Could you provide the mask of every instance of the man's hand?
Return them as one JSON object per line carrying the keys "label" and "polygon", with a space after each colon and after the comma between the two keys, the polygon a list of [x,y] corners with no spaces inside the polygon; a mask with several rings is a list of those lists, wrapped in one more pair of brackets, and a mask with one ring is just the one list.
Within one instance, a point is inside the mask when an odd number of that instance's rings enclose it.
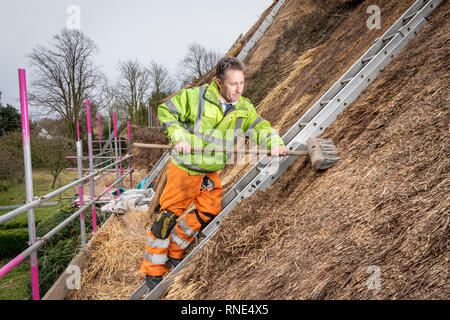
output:
{"label": "man's hand", "polygon": [[179,153],[185,154],[186,153],[190,153],[191,151],[191,147],[190,143],[186,140],[182,140],[178,142],[174,145],[175,150]]}
{"label": "man's hand", "polygon": [[272,160],[272,156],[276,157],[285,156],[287,152],[287,148],[284,146],[273,146],[271,149],[271,154],[270,152],[269,160]]}

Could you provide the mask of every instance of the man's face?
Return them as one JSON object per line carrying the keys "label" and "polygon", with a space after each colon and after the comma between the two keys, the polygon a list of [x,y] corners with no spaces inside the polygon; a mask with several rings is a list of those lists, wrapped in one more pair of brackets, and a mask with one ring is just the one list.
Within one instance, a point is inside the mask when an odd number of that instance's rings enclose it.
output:
{"label": "man's face", "polygon": [[225,99],[226,102],[230,103],[238,100],[238,98],[242,95],[244,88],[244,84],[245,80],[243,71],[237,70],[227,70],[225,73],[225,77],[224,81],[217,80],[221,96]]}

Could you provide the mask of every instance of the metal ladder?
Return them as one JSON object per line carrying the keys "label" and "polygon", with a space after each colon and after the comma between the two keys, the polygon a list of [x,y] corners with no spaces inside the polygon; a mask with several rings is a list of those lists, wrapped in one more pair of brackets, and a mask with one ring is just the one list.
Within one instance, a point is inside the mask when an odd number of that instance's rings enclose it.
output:
{"label": "metal ladder", "polygon": [[245,44],[243,48],[237,56],[238,59],[243,60],[254,46],[259,40],[268,28],[271,25],[276,14],[283,5],[284,4],[286,0],[279,0],[272,10],[261,24],[257,30],[252,36],[250,40]]}
{"label": "metal ladder", "polygon": [[[104,155],[104,154],[108,148],[111,150],[113,149],[112,140],[113,142],[113,136],[110,134],[108,139],[101,148],[99,152],[100,155]],[[101,159],[97,159],[96,162],[97,163],[101,162]]]}
{"label": "metal ladder", "polygon": [[[337,117],[347,106],[351,104],[370,83],[376,78],[379,73],[418,33],[427,23],[427,17],[443,0],[417,0],[380,38],[376,40],[369,50],[360,57],[356,62],[284,135],[283,140],[289,150],[298,150],[306,148],[307,137],[320,135]],[[294,156],[275,158],[269,163],[267,157],[263,157],[259,162],[250,169],[222,199],[222,211],[201,232],[204,238],[200,240],[195,248],[183,259],[181,263],[170,272],[157,287],[147,294],[148,289],[144,282],[128,299],[133,300],[139,299],[145,294],[144,300],[157,299],[164,294],[176,275],[217,231],[223,218],[243,199],[251,196],[258,190],[265,190],[275,182],[298,157]]]}
{"label": "metal ladder", "polygon": [[144,184],[143,189],[149,188],[152,182],[154,181],[158,174],[170,158],[169,152],[166,151],[160,158],[154,166],[151,171],[148,177],[148,178]]}

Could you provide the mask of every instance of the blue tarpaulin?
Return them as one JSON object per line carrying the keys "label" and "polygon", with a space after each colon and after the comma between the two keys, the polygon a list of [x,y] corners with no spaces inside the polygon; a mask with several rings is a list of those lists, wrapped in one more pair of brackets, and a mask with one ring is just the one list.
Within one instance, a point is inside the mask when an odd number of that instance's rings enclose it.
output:
{"label": "blue tarpaulin", "polygon": [[[120,189],[120,194],[124,193],[126,190],[127,189],[121,188]],[[117,188],[115,191],[111,192],[112,195],[117,196]]]}
{"label": "blue tarpaulin", "polygon": [[142,189],[145,184],[147,181],[149,177],[145,177],[147,178],[142,179],[137,186],[136,189]]}

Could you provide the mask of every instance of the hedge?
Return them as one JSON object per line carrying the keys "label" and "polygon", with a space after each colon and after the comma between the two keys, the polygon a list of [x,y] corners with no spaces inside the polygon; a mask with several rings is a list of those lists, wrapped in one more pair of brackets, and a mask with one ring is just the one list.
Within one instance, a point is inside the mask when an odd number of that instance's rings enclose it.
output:
{"label": "hedge", "polygon": [[[43,247],[38,250],[38,260],[40,295],[43,296],[47,292],[62,273],[76,254],[80,245],[80,219],[76,218],[58,233],[46,241]],[[28,247],[28,228],[24,228],[8,229],[14,226],[9,226],[9,228],[0,229],[0,258],[13,258]],[[56,213],[37,224],[36,229],[36,237],[42,237],[75,212],[79,208],[74,208],[67,206]],[[85,214],[86,219],[85,224],[87,236],[91,234],[92,228],[91,215]],[[101,225],[108,217],[101,214],[97,215],[97,225]],[[31,299],[31,284],[28,285]]]}
{"label": "hedge", "polygon": [[14,257],[23,251],[28,247],[28,228],[19,228],[21,229],[0,230],[0,258]]}

